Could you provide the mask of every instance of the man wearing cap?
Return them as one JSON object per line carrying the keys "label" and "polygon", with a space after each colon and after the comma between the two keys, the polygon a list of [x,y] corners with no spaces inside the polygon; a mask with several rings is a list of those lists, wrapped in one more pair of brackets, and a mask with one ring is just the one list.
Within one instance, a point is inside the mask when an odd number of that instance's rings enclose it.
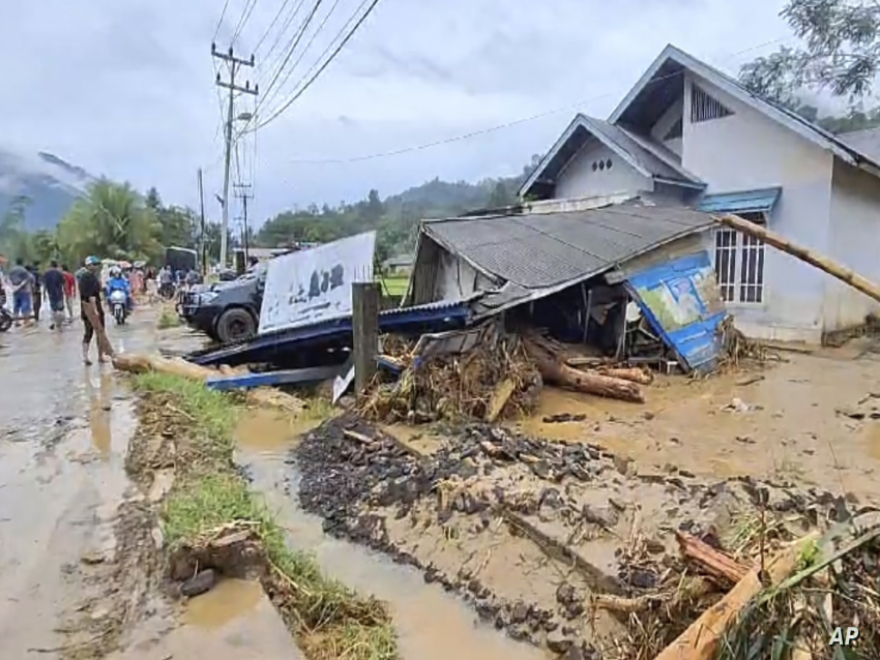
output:
{"label": "man wearing cap", "polygon": [[[104,326],[104,311],[101,302],[101,294],[102,288],[98,272],[101,266],[101,260],[94,256],[88,256],[85,261],[85,269],[78,278],[81,306],[81,317],[84,327],[82,350],[84,364],[88,366],[92,364],[89,358],[89,349],[96,330],[101,330]],[[95,328],[86,313],[86,306],[92,306],[98,317],[102,328]],[[98,362],[106,362],[100,341],[96,341],[98,349]]]}

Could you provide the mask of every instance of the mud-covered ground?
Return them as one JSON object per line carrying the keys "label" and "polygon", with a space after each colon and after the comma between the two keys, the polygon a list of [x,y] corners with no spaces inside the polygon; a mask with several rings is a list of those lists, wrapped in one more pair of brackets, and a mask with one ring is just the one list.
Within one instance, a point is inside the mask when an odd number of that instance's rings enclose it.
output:
{"label": "mud-covered ground", "polygon": [[[327,532],[370,546],[422,571],[426,580],[465,597],[480,618],[511,636],[572,657],[600,657],[610,640],[623,634],[622,623],[608,612],[591,613],[591,595],[639,593],[658,585],[663,566],[677,556],[676,529],[709,538],[734,538],[755,521],[758,491],[768,491],[767,515],[811,521],[840,520],[867,509],[880,498],[880,490],[871,476],[876,466],[871,435],[880,415],[873,392],[880,391],[876,353],[851,349],[817,355],[783,354],[788,361],[700,381],[666,378],[648,389],[649,402],[644,406],[621,404],[545,389],[538,415],[506,429],[482,425],[413,429],[373,426],[353,416],[339,417],[306,435],[291,457],[302,507],[323,517]],[[636,543],[654,559],[640,564],[630,561]]]}
{"label": "mud-covered ground", "polygon": [[[81,360],[81,327],[78,321],[60,333],[51,332],[46,323],[31,329],[14,329],[0,337],[0,541],[0,635],[3,657],[24,658],[39,653],[41,657],[92,658],[107,644],[112,648],[114,635],[130,611],[130,602],[144,595],[134,585],[151,568],[140,554],[151,532],[142,504],[124,475],[125,451],[136,425],[131,395],[109,364],[84,367]],[[110,327],[110,337],[119,350],[140,350],[153,345],[155,320],[152,311],[144,309],[135,314],[127,327]]]}

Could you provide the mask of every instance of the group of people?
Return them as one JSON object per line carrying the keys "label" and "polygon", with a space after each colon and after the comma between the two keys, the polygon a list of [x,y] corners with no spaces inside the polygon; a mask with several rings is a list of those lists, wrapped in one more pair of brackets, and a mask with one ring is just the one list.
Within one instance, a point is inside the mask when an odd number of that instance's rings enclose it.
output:
{"label": "group of people", "polygon": [[60,328],[62,323],[70,323],[73,319],[73,301],[76,295],[77,286],[75,277],[64,264],[60,266],[54,259],[47,270],[41,274],[38,263],[27,267],[22,259],[18,259],[7,275],[12,290],[13,314],[16,324],[23,323],[39,322],[45,293],[52,316],[52,328]]}
{"label": "group of people", "polygon": [[[74,322],[74,301],[78,294],[80,306],[80,317],[83,324],[82,357],[86,365],[92,364],[89,356],[91,343],[95,337],[96,325],[105,326],[104,308],[102,304],[102,297],[108,297],[115,290],[125,291],[129,311],[133,308],[134,293],[146,290],[146,275],[134,268],[128,274],[117,265],[112,265],[102,278],[102,260],[91,255],[85,259],[83,266],[73,274],[67,267],[53,260],[47,270],[41,272],[38,264],[25,265],[22,259],[18,259],[5,275],[0,270],[0,306],[6,306],[5,284],[8,283],[12,296],[12,312],[15,325],[29,326],[39,323],[44,300],[48,302],[52,316],[50,328],[58,330]],[[98,361],[103,362],[107,361],[99,341],[98,346]]]}

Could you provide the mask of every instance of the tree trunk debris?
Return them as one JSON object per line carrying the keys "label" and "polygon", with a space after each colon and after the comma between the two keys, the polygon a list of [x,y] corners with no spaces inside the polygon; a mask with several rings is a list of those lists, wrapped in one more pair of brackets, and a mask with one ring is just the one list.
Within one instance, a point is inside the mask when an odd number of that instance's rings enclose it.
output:
{"label": "tree trunk debris", "polygon": [[784,237],[761,226],[734,215],[727,214],[716,218],[719,223],[747,235],[757,238],[765,243],[799,259],[840,280],[880,303],[880,286],[845,266],[802,246],[793,243]]}
{"label": "tree trunk debris", "polygon": [[749,568],[739,563],[727,554],[712,547],[692,535],[682,532],[676,532],[676,536],[682,555],[698,563],[712,575],[716,577],[722,577],[735,585],[748,575]]}
{"label": "tree trunk debris", "polygon": [[[729,625],[734,622],[740,613],[765,587],[761,580],[760,567],[751,569],[718,603],[709,608],[674,641],[656,656],[655,660],[711,660],[716,657],[723,637]],[[802,548],[805,544],[818,539],[818,533],[812,533],[781,552],[768,562],[764,570],[767,586],[777,585],[789,577],[797,568]]]}
{"label": "tree trunk debris", "polygon": [[530,336],[523,342],[529,354],[534,361],[543,379],[548,382],[580,392],[633,402],[642,403],[644,398],[638,384],[625,379],[582,371],[568,366],[550,343],[537,336]]}

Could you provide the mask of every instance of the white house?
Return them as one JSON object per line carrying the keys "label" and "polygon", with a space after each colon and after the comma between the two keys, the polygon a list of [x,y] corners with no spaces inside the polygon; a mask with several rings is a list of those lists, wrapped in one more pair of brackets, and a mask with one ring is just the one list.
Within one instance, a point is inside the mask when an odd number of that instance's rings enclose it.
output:
{"label": "white house", "polygon": [[[649,192],[665,200],[709,211],[736,213],[836,260],[877,282],[880,276],[880,166],[869,153],[877,153],[829,132],[751,93],[732,78],[670,45],[666,47],[606,121],[578,115],[519,190],[525,200],[559,199]],[[712,257],[722,293],[740,328],[749,335],[770,339],[820,342],[823,333],[861,324],[868,313],[879,309],[875,302],[842,283],[788,255],[725,228],[704,234],[704,244]]]}

